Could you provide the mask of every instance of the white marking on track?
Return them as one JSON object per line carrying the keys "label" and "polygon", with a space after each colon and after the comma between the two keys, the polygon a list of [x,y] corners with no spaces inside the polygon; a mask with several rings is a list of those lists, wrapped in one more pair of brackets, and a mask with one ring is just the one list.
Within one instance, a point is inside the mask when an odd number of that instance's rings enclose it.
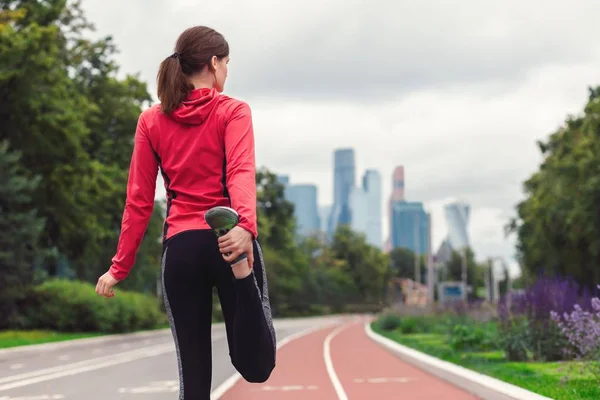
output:
{"label": "white marking on track", "polygon": [[159,345],[125,352],[58,366],[0,378],[0,391],[4,391],[34,384],[67,376],[77,375],[82,373],[125,363],[145,358],[152,357],[172,352],[174,347],[171,345]]}
{"label": "white marking on track", "polygon": [[19,364],[14,364],[9,367],[11,370],[15,370],[24,368],[25,365],[23,364],[17,363]]}
{"label": "white marking on track", "polygon": [[62,361],[66,361],[70,359],[71,357],[71,356],[67,354],[63,354],[58,357],[58,360]]}
{"label": "white marking on track", "polygon": [[324,342],[323,350],[323,354],[326,366],[327,372],[336,392],[337,396],[339,400],[348,400],[347,394],[346,394],[340,381],[335,371],[332,360],[331,355],[331,341],[342,331],[351,325],[347,323],[338,327],[331,332],[326,338]]}
{"label": "white marking on track", "polygon": [[[329,320],[322,323],[318,323],[311,327],[287,336],[277,343],[277,351],[289,343],[304,336],[306,336],[317,331],[324,329],[335,323],[338,320]],[[242,378],[240,374],[237,371],[213,391],[211,393],[211,400],[218,400]],[[298,321],[304,324],[307,321]]]}
{"label": "white marking on track", "polygon": [[0,397],[0,400],[58,400],[63,399],[66,397],[64,396],[59,394],[57,395],[46,395],[28,396],[12,397],[6,396]]}
{"label": "white marking on track", "polygon": [[377,378],[359,378],[353,379],[354,383],[368,383],[372,384],[383,383],[406,383],[410,381],[414,381],[415,379],[414,378],[402,377],[379,377]]}
{"label": "white marking on track", "polygon": [[162,393],[177,392],[179,389],[179,381],[155,381],[157,382],[152,382],[147,386],[138,387],[132,388],[121,388],[117,391],[120,393],[139,394],[158,393]]}
{"label": "white marking on track", "polygon": [[256,390],[259,391],[266,391],[270,392],[275,391],[292,391],[313,390],[317,390],[319,386],[311,385],[307,386],[301,385],[287,385],[283,386],[263,386]]}

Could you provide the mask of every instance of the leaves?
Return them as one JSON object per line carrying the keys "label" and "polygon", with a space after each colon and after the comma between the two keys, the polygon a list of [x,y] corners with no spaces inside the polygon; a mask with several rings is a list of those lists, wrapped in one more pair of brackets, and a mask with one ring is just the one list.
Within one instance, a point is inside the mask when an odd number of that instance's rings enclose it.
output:
{"label": "leaves", "polygon": [[581,283],[590,286],[600,281],[600,271],[597,267],[600,261],[600,167],[600,87],[589,88],[589,100],[582,115],[568,117],[562,127],[552,134],[546,141],[539,144],[544,158],[539,170],[530,177],[524,184],[526,199],[516,206],[518,217],[509,223],[508,232],[517,232],[519,255],[524,268],[532,275],[537,275],[543,272],[574,277]]}

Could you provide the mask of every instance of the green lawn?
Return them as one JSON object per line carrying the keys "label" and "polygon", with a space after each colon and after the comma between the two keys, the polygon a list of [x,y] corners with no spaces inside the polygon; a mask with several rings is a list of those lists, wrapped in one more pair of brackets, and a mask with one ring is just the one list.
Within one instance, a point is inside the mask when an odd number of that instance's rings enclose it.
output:
{"label": "green lawn", "polygon": [[54,342],[97,336],[103,335],[100,333],[60,333],[48,331],[35,330],[37,331],[0,331],[0,348],[6,348],[43,343]]}
{"label": "green lawn", "polygon": [[[109,334],[98,332],[78,333],[62,333],[53,331],[37,330],[9,330],[7,331],[0,331],[0,349],[29,345],[64,341],[92,337],[105,336]],[[168,329],[170,325],[166,324],[162,324],[155,329]]]}
{"label": "green lawn", "polygon": [[484,352],[454,352],[446,343],[446,338],[441,334],[403,334],[398,331],[382,331],[376,324],[372,324],[373,330],[382,335],[404,345],[445,360],[524,388],[533,392],[558,400],[584,400],[600,399],[600,386],[589,376],[581,376],[578,369],[569,374],[572,378],[563,384],[561,381],[565,375],[565,364],[553,363],[540,363],[532,362],[528,363],[510,362],[504,361],[502,351]]}

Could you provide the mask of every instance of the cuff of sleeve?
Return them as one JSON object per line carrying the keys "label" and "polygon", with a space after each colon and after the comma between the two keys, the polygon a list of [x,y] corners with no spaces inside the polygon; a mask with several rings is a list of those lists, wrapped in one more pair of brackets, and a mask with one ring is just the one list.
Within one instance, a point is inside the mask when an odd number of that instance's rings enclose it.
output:
{"label": "cuff of sleeve", "polygon": [[121,269],[118,269],[114,264],[110,267],[109,272],[109,274],[115,279],[119,281],[121,281],[125,279],[128,275],[129,274],[125,271]]}
{"label": "cuff of sleeve", "polygon": [[257,230],[255,226],[248,223],[244,221],[241,222],[237,225],[250,233],[251,233],[253,241],[254,240],[256,240],[258,236],[258,234]]}

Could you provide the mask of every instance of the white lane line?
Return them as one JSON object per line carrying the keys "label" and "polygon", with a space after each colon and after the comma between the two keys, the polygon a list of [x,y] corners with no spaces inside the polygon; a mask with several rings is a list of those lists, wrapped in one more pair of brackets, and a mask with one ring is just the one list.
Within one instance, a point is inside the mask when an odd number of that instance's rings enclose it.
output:
{"label": "white lane line", "polygon": [[348,398],[335,371],[331,357],[331,341],[341,332],[353,324],[347,323],[340,326],[331,332],[326,338],[324,342],[323,350],[323,354],[326,366],[327,371],[330,379],[333,385],[339,400],[348,400]]}
{"label": "white lane line", "polygon": [[10,369],[13,370],[21,369],[25,367],[25,365],[20,363],[15,364],[9,366]]}
{"label": "white lane line", "polygon": [[[54,368],[55,372],[49,374],[47,369],[46,374],[23,379],[8,383],[0,386],[0,391],[4,391],[34,384],[67,376],[77,375],[82,373],[112,366],[145,358],[152,357],[168,353],[173,351],[173,344],[157,346],[144,349],[138,349],[138,350],[100,358],[98,359],[109,359],[105,361],[86,360],[86,362],[69,364],[61,368]],[[9,379],[14,380],[14,377],[8,377]],[[79,366],[73,364],[84,364]]]}
{"label": "white lane line", "polygon": [[[319,325],[308,328],[293,334],[286,337],[277,343],[277,350],[279,350],[284,346],[293,341],[302,337],[323,329],[327,328],[334,324],[339,323],[339,320],[336,319]],[[241,377],[241,375],[237,372],[232,375],[220,385],[213,391],[211,393],[211,400],[218,400],[229,390],[234,386]]]}
{"label": "white lane line", "polygon": [[24,396],[14,397],[4,396],[0,397],[0,400],[56,400],[63,399],[66,397],[62,395],[38,395],[36,396]]}
{"label": "white lane line", "polygon": [[[106,367],[132,361],[143,358],[157,356],[167,353],[174,350],[174,346],[172,342],[168,342],[162,344],[134,349],[128,351],[115,353],[95,358],[82,360],[77,362],[31,371],[15,375],[0,378],[0,392],[15,387],[25,386],[70,375],[73,375]],[[225,334],[215,334],[212,339],[214,341],[223,338]]]}
{"label": "white lane line", "polygon": [[[0,378],[0,385],[8,382],[31,378],[37,376],[53,373],[69,369],[76,368],[113,359],[154,349],[155,348],[165,346],[165,343],[164,345],[142,348],[126,352],[118,353],[71,363],[27,372],[15,375]],[[171,343],[170,348],[174,347]]]}

